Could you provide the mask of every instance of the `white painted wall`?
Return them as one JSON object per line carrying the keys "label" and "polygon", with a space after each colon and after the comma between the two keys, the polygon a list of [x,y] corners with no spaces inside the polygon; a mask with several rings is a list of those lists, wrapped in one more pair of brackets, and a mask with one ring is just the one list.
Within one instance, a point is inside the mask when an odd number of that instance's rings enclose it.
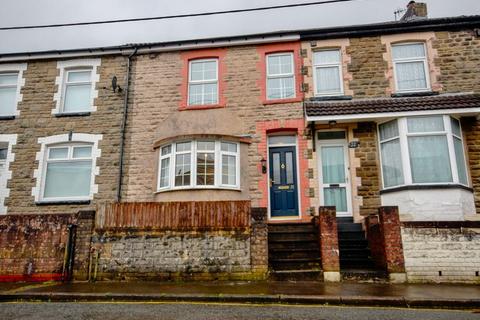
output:
{"label": "white painted wall", "polygon": [[[402,238],[405,261],[405,265],[407,276],[409,282],[449,282],[480,283],[480,276],[476,276],[476,272],[480,272],[480,229],[456,228],[448,229],[438,228],[402,228]],[[440,276],[439,271],[443,274]]]}
{"label": "white painted wall", "polygon": [[476,213],[473,194],[470,191],[458,188],[459,189],[445,189],[441,190],[437,189],[427,190],[407,190],[389,193],[381,195],[381,201],[383,206],[398,206],[401,221],[458,221],[465,220],[465,215],[472,215]]}

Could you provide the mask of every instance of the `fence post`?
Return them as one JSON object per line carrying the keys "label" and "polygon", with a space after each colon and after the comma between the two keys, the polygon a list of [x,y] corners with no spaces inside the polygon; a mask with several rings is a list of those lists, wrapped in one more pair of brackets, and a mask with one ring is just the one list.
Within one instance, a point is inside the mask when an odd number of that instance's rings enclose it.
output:
{"label": "fence post", "polygon": [[336,214],[336,208],[332,206],[327,207],[319,207],[319,236],[322,268],[325,282],[340,282],[340,275],[339,249]]}

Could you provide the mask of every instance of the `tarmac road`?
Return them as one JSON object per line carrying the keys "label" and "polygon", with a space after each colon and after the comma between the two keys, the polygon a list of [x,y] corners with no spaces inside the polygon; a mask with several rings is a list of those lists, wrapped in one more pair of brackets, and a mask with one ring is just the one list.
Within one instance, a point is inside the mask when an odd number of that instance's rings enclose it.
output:
{"label": "tarmac road", "polygon": [[83,303],[14,302],[10,303],[0,303],[0,320],[23,319],[33,320],[42,319],[55,320],[59,319],[80,320],[115,320],[136,319],[147,320],[151,319],[172,320],[216,320],[245,319],[252,320],[257,319],[280,320],[288,319],[297,320],[309,319],[322,320],[405,320],[455,320],[480,319],[480,313],[475,313],[471,311],[445,310],[410,309],[351,307],[330,307],[291,305],[262,305],[198,303],[126,303],[122,302],[110,303],[99,303],[95,302]]}

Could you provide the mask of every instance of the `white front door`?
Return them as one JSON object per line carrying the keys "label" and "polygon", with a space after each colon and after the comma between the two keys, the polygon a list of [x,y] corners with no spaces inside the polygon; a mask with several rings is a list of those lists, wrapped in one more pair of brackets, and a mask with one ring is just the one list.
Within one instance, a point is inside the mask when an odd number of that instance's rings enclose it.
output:
{"label": "white front door", "polygon": [[[330,137],[334,138],[342,136],[339,130],[338,135],[318,135],[317,146],[318,167],[319,177],[320,203],[324,206],[336,206],[337,216],[352,216],[351,193],[348,158],[348,145],[346,139],[330,139]],[[322,140],[321,137],[327,137]]]}

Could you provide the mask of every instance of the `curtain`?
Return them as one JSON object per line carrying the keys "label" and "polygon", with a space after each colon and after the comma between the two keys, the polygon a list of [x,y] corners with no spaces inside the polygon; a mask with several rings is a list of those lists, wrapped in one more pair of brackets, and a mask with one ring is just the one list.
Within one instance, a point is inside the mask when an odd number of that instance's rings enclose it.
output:
{"label": "curtain", "polygon": [[379,125],[380,136],[380,140],[386,140],[395,137],[399,136],[398,125],[397,119],[392,121]]}
{"label": "curtain", "polygon": [[396,63],[396,73],[398,85],[399,90],[426,89],[427,87],[424,62],[422,61],[417,61],[413,62],[408,62]]}
{"label": "curtain", "polygon": [[395,139],[390,141],[381,143],[381,150],[382,168],[384,183],[384,187],[390,187],[404,184],[404,178],[403,173],[401,152],[400,147],[400,143],[399,139]]}
{"label": "curtain", "polygon": [[294,83],[293,76],[286,76],[288,77],[276,78],[271,78],[267,80],[267,95],[268,99],[276,99],[291,98],[295,96]]}
{"label": "curtain", "polygon": [[393,46],[392,51],[393,49],[393,58],[396,59],[420,58],[426,57],[425,56],[425,47],[423,43],[417,43],[415,44],[397,45]]}
{"label": "curtain", "polygon": [[5,88],[0,88],[0,115],[13,115],[15,114],[16,104],[16,87],[7,87]]}
{"label": "curtain", "polygon": [[339,66],[333,66],[331,67],[316,67],[316,77],[317,93],[333,93],[341,91],[340,83]]}
{"label": "curtain", "polygon": [[227,185],[236,185],[236,156],[230,155],[222,155],[222,184]]}
{"label": "curtain", "polygon": [[91,90],[91,84],[89,83],[87,84],[80,84],[70,85],[72,84],[66,86],[65,98],[63,110],[65,112],[71,112],[84,111],[90,108]]}
{"label": "curtain", "polygon": [[465,164],[464,150],[462,140],[456,137],[453,137],[455,154],[456,161],[459,180],[459,182],[466,185],[468,183],[467,178],[467,174]]}
{"label": "curtain", "polygon": [[323,177],[323,184],[340,183],[345,183],[345,176],[344,153],[344,148],[340,146],[322,146],[321,149],[322,173]]}
{"label": "curtain", "polygon": [[321,64],[325,64],[340,63],[340,50],[321,50],[323,51],[318,51],[314,53],[314,64],[316,65]]}
{"label": "curtain", "polygon": [[408,133],[434,132],[442,132],[445,130],[444,127],[443,116],[430,116],[426,117],[412,117],[407,119]]}
{"label": "curtain", "polygon": [[447,139],[446,135],[439,135],[437,136],[423,136],[409,137],[408,140],[409,152],[412,175],[412,179],[414,183],[431,183],[452,182],[452,179]]}
{"label": "curtain", "polygon": [[91,169],[92,161],[69,161],[67,162],[62,162],[48,163],[47,168],[44,193],[44,198],[63,197],[70,197],[89,196],[90,191]]}
{"label": "curtain", "polygon": [[324,191],[324,198],[325,206],[336,206],[337,213],[338,212],[346,212],[348,211],[347,206],[346,193],[346,189],[342,187],[343,188],[325,188]]}

